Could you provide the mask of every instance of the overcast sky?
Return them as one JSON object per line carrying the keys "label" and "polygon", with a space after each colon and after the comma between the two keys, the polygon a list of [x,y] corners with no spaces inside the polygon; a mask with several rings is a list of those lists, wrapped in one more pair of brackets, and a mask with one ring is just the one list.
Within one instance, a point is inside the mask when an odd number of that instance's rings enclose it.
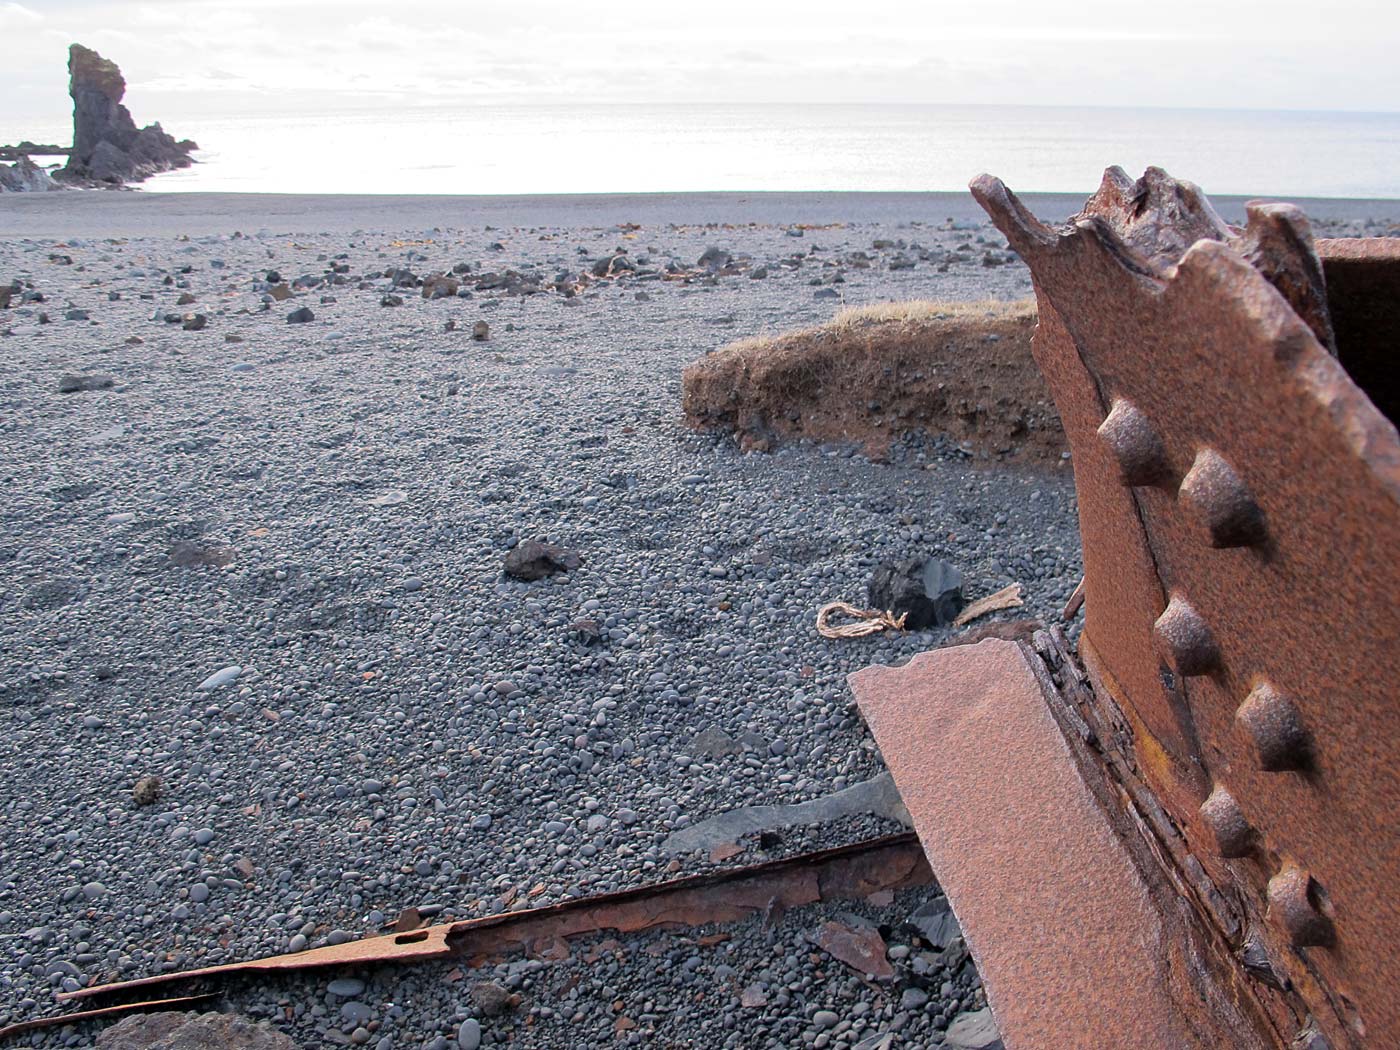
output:
{"label": "overcast sky", "polygon": [[1325,4],[1261,0],[1013,0],[941,2],[898,0],[698,0],[570,0],[415,0],[402,4],[363,0],[0,0],[0,140],[15,139],[33,122],[67,121],[66,47],[78,40],[118,62],[129,83],[127,100],[139,122],[197,111],[209,113],[510,102],[574,103],[668,101],[989,103],[1369,110],[1400,110],[1400,4],[1390,0],[1333,0]]}

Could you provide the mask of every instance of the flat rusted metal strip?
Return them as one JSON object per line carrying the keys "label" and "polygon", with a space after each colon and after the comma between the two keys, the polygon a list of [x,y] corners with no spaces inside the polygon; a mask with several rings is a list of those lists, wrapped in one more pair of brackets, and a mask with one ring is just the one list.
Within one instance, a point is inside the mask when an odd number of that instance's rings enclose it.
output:
{"label": "flat rusted metal strip", "polygon": [[0,1041],[33,1031],[129,1013],[158,1011],[184,1007],[217,998],[216,992],[198,995],[134,1002],[21,1021],[0,1029]]}
{"label": "flat rusted metal strip", "polygon": [[1051,710],[1026,650],[1017,643],[989,639],[978,644],[923,653],[901,667],[869,667],[851,676],[851,687],[899,787],[976,961],[1007,1048],[1039,1047],[1135,1050],[1213,1050],[1263,1046],[1231,1031],[1228,1012],[1191,1010],[1190,959],[1172,911],[1161,903],[1172,888],[1151,882],[1091,789]]}
{"label": "flat rusted metal strip", "polygon": [[423,961],[457,955],[480,961],[520,951],[556,954],[569,939],[609,931],[628,933],[651,929],[737,922],[756,915],[828,900],[861,897],[875,892],[929,884],[933,878],[915,834],[904,833],[764,863],[673,880],[661,884],[572,900],[549,906],[431,926],[415,931],[371,937],[318,949],[96,986],[59,994],[59,1000],[80,999],[238,973],[267,974],[337,966],[362,966]]}

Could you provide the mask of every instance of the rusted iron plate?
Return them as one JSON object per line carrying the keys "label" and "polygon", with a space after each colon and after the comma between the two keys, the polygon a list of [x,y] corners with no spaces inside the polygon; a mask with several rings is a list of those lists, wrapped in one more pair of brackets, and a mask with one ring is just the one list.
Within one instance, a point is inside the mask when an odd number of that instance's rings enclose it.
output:
{"label": "rusted iron plate", "polygon": [[[978,179],[973,191],[1032,269],[1040,302],[1047,357],[1077,359],[1083,375],[1053,389],[1075,453],[1088,581],[1083,652],[1107,691],[1140,721],[1133,743],[1166,812],[1184,829],[1194,857],[1222,894],[1237,901],[1256,952],[1289,981],[1332,1046],[1399,1046],[1400,918],[1400,839],[1391,828],[1399,797],[1400,679],[1400,443],[1396,430],[1324,346],[1312,273],[1318,266],[1305,221],[1287,208],[1253,206],[1243,234],[1218,224],[1199,190],[1152,170],[1136,184],[1112,168],[1084,214],[1060,232],[1040,225],[996,179]],[[1083,499],[1104,490],[1105,461],[1078,455],[1098,436],[1120,468],[1114,474],[1144,534],[1157,581],[1143,586],[1131,554],[1094,549],[1104,518],[1121,514],[1121,499]],[[1163,752],[1200,770],[1195,780],[1159,776]],[[1164,691],[1139,688],[1146,667],[1168,685]],[[1112,620],[1095,613],[1111,587]],[[1337,326],[1337,344],[1345,362],[1349,329]],[[1176,715],[1180,735],[1160,731]]]}
{"label": "rusted iron plate", "polygon": [[990,641],[921,654],[900,668],[873,666],[850,676],[859,705],[904,796],[940,884],[950,900],[976,961],[1008,1050],[1045,1047],[1160,1050],[1255,1045],[1246,1031],[1233,1036],[1210,1011],[1193,1017],[1189,971],[1173,916],[1098,802],[1055,719],[1024,649],[1014,642]]}
{"label": "rusted iron plate", "polygon": [[607,931],[626,932],[733,922],[826,900],[865,897],[875,892],[929,884],[933,878],[915,835],[908,833],[739,868],[673,880],[659,885],[576,899],[549,906],[396,933],[300,952],[84,988],[57,996],[61,1000],[80,999],[238,973],[276,973],[337,966],[359,966],[423,961],[454,955],[467,957],[474,965],[519,951],[557,959],[567,956],[569,939]]}
{"label": "rusted iron plate", "polygon": [[[1132,495],[1119,481],[1120,463],[1096,431],[1109,412],[1052,304],[1037,292],[1041,305],[1032,351],[1050,386],[1059,410],[1073,457],[1084,566],[1084,618],[1081,652],[1110,692],[1121,699],[1125,712],[1159,747],[1148,768],[1158,790],[1204,795],[1204,785],[1198,765],[1192,760],[1197,746],[1188,713],[1179,698],[1166,688],[1158,672],[1151,643],[1151,628],[1167,604]],[[1117,656],[1109,667],[1095,657],[1100,645]]]}

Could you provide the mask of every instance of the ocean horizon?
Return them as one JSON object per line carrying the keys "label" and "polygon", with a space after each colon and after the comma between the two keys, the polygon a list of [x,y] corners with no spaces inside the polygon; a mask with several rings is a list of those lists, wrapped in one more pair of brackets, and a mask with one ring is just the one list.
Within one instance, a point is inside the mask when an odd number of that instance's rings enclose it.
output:
{"label": "ocean horizon", "polygon": [[[1151,163],[1202,186],[1211,195],[1400,199],[1400,113],[949,105],[755,104],[500,105],[227,114],[133,107],[139,124],[158,119],[171,134],[199,142],[195,167],[150,178],[143,185],[148,191],[351,194],[557,194],[746,191],[963,192],[970,177],[987,170],[1020,192],[1079,193],[1093,190],[1104,167],[1116,163],[1135,175]],[[72,126],[57,118],[11,132],[10,137],[68,144]]]}

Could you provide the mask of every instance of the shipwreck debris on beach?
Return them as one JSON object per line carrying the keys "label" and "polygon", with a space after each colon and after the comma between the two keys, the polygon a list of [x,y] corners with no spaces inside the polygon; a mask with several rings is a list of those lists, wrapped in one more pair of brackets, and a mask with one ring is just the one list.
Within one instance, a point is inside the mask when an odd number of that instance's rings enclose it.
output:
{"label": "shipwreck debris on beach", "polygon": [[[478,967],[488,960],[518,953],[547,960],[568,957],[570,940],[605,932],[623,933],[740,922],[753,916],[768,916],[815,902],[858,898],[931,884],[932,877],[915,835],[902,833],[780,859],[676,879],[651,886],[575,899],[557,904],[431,926],[423,926],[299,952],[83,988],[58,995],[61,1000],[82,1000],[245,973],[278,974],[319,968],[417,962],[458,955]],[[0,1038],[97,1015],[96,1011],[26,1021],[0,1030]],[[193,1001],[188,997],[171,1000],[147,1000],[104,1008],[101,1013],[156,1010]]]}
{"label": "shipwreck debris on beach", "polygon": [[[1006,1046],[1021,1050],[1081,1045],[1193,1049],[1394,1046],[1400,1039],[1396,913],[1389,896],[1400,871],[1391,825],[1400,776],[1392,756],[1400,734],[1397,578],[1392,551],[1400,547],[1400,439],[1382,401],[1394,386],[1375,364],[1392,332],[1333,325],[1364,286],[1382,305],[1370,317],[1388,319],[1400,297],[1400,240],[1341,245],[1314,241],[1307,219],[1294,206],[1250,203],[1244,230],[1227,227],[1198,188],[1152,167],[1136,182],[1112,167],[1082,213],[1059,230],[1044,225],[998,180],[982,175],[972,191],[1034,273],[1040,322],[1032,349],[1053,390],[1073,450],[1085,568],[1085,624],[1076,645],[1057,628],[1035,633],[1030,644],[993,640],[921,654],[902,667],[869,666],[850,682],[972,949]],[[1319,591],[1316,581],[1344,578],[1352,585]]]}

